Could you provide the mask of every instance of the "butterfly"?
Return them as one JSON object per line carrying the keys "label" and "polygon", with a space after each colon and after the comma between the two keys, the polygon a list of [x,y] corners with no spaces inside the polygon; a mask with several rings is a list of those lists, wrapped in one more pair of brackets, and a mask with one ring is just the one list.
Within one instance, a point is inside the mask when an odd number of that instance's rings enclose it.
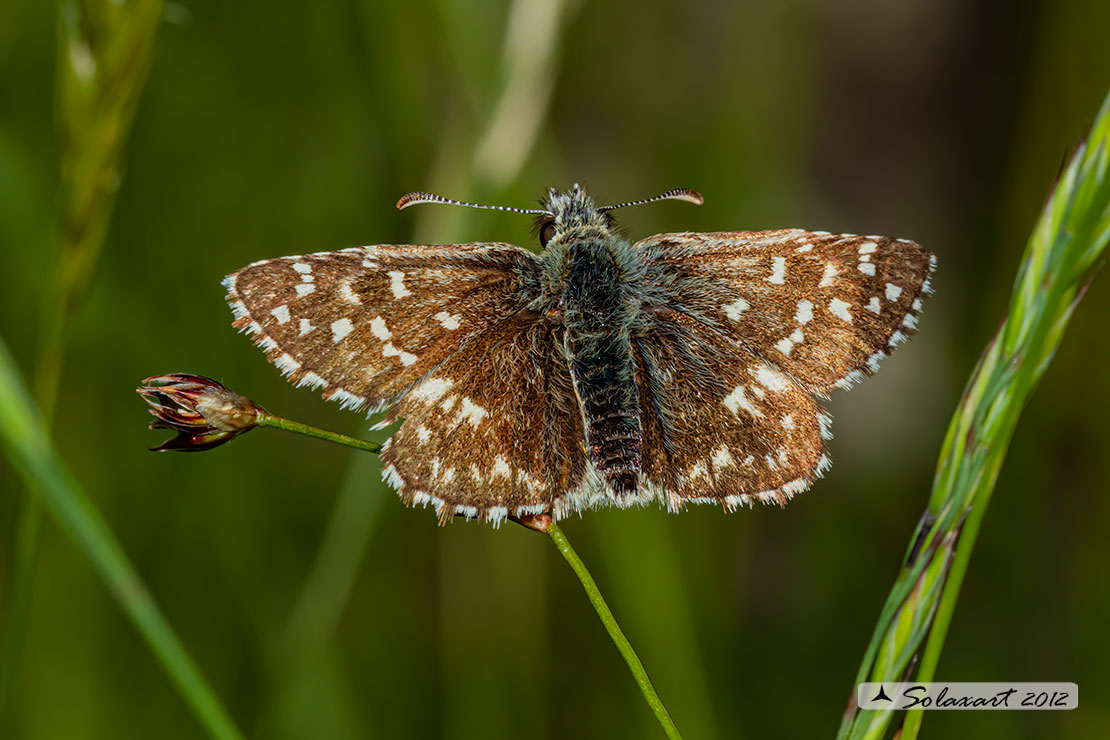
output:
{"label": "butterfly", "polygon": [[536,215],[542,253],[498,241],[449,245],[377,245],[258,261],[224,279],[237,328],[250,334],[277,367],[298,385],[322,390],[324,398],[369,414],[387,412],[377,429],[404,420],[382,450],[382,475],[408,505],[434,506],[441,523],[456,515],[498,524],[508,517],[547,513],[555,518],[601,506],[625,507],[656,502],[675,512],[692,503],[715,503],[730,511],[756,501],[783,505],[829,467],[825,446],[832,421],[817,400],[878,370],[880,360],[914,332],[936,258],[911,240],[789,229],[758,231],[659,234],[631,243],[617,232],[611,213],[616,208],[667,199],[704,202],[695,190],[677,189],[646,200],[605,206],[577,185],[565,193],[551,189],[538,210],[465,203],[426,193],[410,193],[396,204],[445,203]]}

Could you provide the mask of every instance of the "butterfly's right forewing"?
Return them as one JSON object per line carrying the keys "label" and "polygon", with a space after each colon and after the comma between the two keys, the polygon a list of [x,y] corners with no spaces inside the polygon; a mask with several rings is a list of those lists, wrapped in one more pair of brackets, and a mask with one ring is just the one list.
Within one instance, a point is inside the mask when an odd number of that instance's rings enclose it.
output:
{"label": "butterfly's right forewing", "polygon": [[532,253],[512,244],[480,243],[444,246],[381,245],[266,260],[241,269],[224,280],[239,329],[249,332],[275,365],[299,384],[321,389],[325,397],[349,407],[375,412],[394,404],[404,392],[474,338],[517,313],[536,291],[539,263]]}

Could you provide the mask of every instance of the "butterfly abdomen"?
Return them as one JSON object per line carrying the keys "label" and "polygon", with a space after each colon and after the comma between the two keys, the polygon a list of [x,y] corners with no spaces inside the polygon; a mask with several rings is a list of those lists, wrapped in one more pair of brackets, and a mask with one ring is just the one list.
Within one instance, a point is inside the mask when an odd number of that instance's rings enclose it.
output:
{"label": "butterfly abdomen", "polygon": [[563,300],[566,348],[576,391],[582,407],[588,453],[592,462],[618,495],[636,492],[641,464],[642,436],[640,418],[640,403],[630,331],[635,310],[625,296],[627,289],[620,264],[603,244],[577,244],[572,250]]}

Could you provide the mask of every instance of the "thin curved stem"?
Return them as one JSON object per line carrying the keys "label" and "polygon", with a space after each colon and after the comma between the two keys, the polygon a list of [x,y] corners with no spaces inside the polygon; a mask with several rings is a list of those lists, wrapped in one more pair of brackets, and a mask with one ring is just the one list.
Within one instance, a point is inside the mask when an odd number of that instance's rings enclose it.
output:
{"label": "thin curved stem", "polygon": [[277,416],[264,411],[260,411],[257,421],[258,426],[266,426],[325,440],[365,451],[376,453],[381,451],[382,446],[378,444],[335,432],[311,426],[303,423]]}
{"label": "thin curved stem", "polygon": [[668,738],[681,740],[681,735],[662,701],[655,690],[642,663],[624,634],[588,569],[572,547],[564,533],[555,523],[551,522],[543,529],[549,536],[559,551],[578,577],[590,601],[613,642],[625,660],[647,703],[652,710]]}

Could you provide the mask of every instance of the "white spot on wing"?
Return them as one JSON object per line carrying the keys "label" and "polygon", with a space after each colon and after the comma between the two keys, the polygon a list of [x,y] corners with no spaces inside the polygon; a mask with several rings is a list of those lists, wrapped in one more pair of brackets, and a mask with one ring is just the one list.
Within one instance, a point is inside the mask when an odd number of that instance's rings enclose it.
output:
{"label": "white spot on wing", "polygon": [[860,255],[867,255],[875,252],[877,248],[877,244],[874,242],[866,242],[861,244],[858,250]]}
{"label": "white spot on wing", "polygon": [[808,300],[802,299],[798,304],[795,319],[798,323],[804,325],[813,319],[813,304]]}
{"label": "white spot on wing", "polygon": [[729,318],[734,321],[739,321],[742,313],[750,307],[749,303],[743,298],[738,298],[737,300],[730,304],[723,305],[723,309],[728,317]]}
{"label": "white spot on wing", "polygon": [[341,389],[337,389],[329,396],[328,400],[338,402],[343,409],[356,409],[365,405],[367,400],[364,397],[353,394]]}
{"label": "white spot on wing", "polygon": [[851,305],[846,302],[836,297],[829,302],[829,311],[845,322],[852,323],[852,318],[848,310]]}
{"label": "white spot on wing", "polygon": [[734,460],[727,447],[723,445],[714,451],[711,462],[715,470],[716,469],[727,467],[733,464]]}
{"label": "white spot on wing", "polygon": [[885,292],[886,298],[890,301],[894,301],[898,299],[902,292],[902,288],[891,283],[887,283],[885,286]]}
{"label": "white spot on wing", "polygon": [[298,382],[296,387],[306,386],[312,389],[321,387],[325,387],[329,384],[322,377],[313,372],[306,372]]}
{"label": "white spot on wing", "polygon": [[302,336],[312,331],[316,328],[311,323],[309,319],[305,318],[301,318],[299,321],[299,335]]}
{"label": "white spot on wing", "polygon": [[271,314],[276,318],[279,324],[286,324],[290,319],[290,313],[287,306],[283,304],[271,310]]}
{"label": "white spot on wing", "polygon": [[383,480],[384,480],[398,491],[402,491],[404,487],[404,481],[396,470],[393,465],[387,465],[382,468],[381,472]]}
{"label": "white spot on wing", "polygon": [[351,321],[347,318],[343,318],[332,322],[331,327],[333,335],[333,342],[338,343],[352,332],[354,327]]}
{"label": "white spot on wing", "polygon": [[310,274],[312,271],[312,267],[305,263],[297,262],[292,264],[292,268],[299,273],[304,275]]}
{"label": "white spot on wing", "polygon": [[778,256],[772,258],[772,274],[768,278],[768,282],[781,285],[785,283],[786,265],[786,261],[785,257]]}
{"label": "white spot on wing", "polygon": [[768,365],[763,364],[751,371],[758,381],[769,390],[775,392],[785,391],[789,386],[789,380],[780,372]]}
{"label": "white spot on wing", "polygon": [[453,385],[451,380],[444,378],[429,378],[417,386],[410,392],[410,397],[424,401],[428,403],[433,403],[446,393]]}
{"label": "white spot on wing", "polygon": [[875,265],[868,262],[862,262],[862,261],[858,264],[858,268],[861,273],[871,276],[873,276],[876,274],[876,270]]}
{"label": "white spot on wing", "polygon": [[283,373],[288,374],[293,372],[299,369],[301,365],[300,361],[295,360],[292,356],[287,353],[280,356],[274,363]]}
{"label": "white spot on wing", "polygon": [[833,436],[831,430],[831,426],[832,420],[831,416],[822,412],[818,414],[818,422],[821,439],[830,440]]}
{"label": "white spot on wing", "polygon": [[480,425],[488,413],[485,409],[472,402],[469,398],[463,397],[458,416],[460,422],[466,420],[476,427]]}
{"label": "white spot on wing", "polygon": [[389,340],[392,336],[392,332],[388,328],[384,320],[379,315],[370,321],[371,333],[377,338],[383,341]]}
{"label": "white spot on wing", "polygon": [[827,262],[824,269],[823,277],[819,284],[819,287],[827,287],[832,285],[835,277],[838,273],[838,269],[835,264],[831,262]]}
{"label": "white spot on wing", "polygon": [[295,291],[299,297],[303,297],[314,292],[316,287],[311,283],[302,283],[295,286]]}
{"label": "white spot on wing", "polygon": [[460,324],[461,315],[452,315],[445,311],[442,311],[434,315],[434,318],[445,328],[449,330],[454,330],[459,328]]}
{"label": "white spot on wing", "polygon": [[743,409],[753,416],[758,418],[763,416],[762,412],[747,399],[743,384],[735,388],[729,395],[724,398],[723,403],[733,414],[738,414],[739,409]]}
{"label": "white spot on wing", "polygon": [[405,273],[401,271],[391,271],[387,273],[391,279],[391,289],[395,298],[402,298],[411,295],[411,291],[406,288],[403,281]]}
{"label": "white spot on wing", "polygon": [[866,308],[876,314],[879,314],[881,309],[880,305],[880,301],[878,296],[872,296]]}
{"label": "white spot on wing", "polygon": [[383,356],[388,357],[397,356],[402,364],[408,366],[416,362],[417,356],[408,352],[396,348],[390,341],[383,345]]}
{"label": "white spot on wing", "polygon": [[339,291],[339,295],[346,301],[353,304],[361,304],[361,299],[353,290],[348,279],[340,282]]}

